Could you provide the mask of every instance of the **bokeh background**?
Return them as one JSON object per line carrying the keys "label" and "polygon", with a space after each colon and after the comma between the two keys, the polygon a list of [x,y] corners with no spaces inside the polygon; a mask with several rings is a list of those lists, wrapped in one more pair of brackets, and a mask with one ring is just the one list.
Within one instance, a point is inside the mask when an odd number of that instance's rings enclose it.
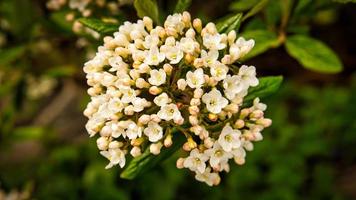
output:
{"label": "bokeh background", "polygon": [[[181,152],[177,153],[157,167],[133,181],[122,180],[119,176],[120,170],[117,166],[109,170],[104,169],[107,161],[99,154],[94,140],[89,138],[85,129],[86,118],[81,114],[89,100],[85,78],[82,68],[84,62],[90,58],[101,41],[98,34],[73,26],[73,21],[68,20],[68,13],[78,16],[79,14],[67,7],[57,10],[49,9],[46,0],[0,0],[0,199],[153,199],[157,200],[176,199],[339,199],[356,199],[356,13],[356,4],[329,0],[301,1],[294,1],[294,5],[302,4],[298,15],[290,16],[291,29],[285,34],[301,33],[305,34],[324,42],[338,55],[344,66],[343,72],[335,74],[325,74],[305,69],[287,53],[283,45],[271,45],[263,51],[246,62],[257,67],[258,76],[273,75],[284,75],[284,81],[279,91],[265,100],[268,106],[267,116],[273,120],[273,125],[264,132],[264,140],[256,144],[254,151],[248,153],[246,165],[234,166],[229,174],[224,174],[220,186],[210,187],[195,180],[188,170],[177,170],[174,162]],[[252,7],[247,4],[241,4],[241,0],[194,0],[188,9],[194,17],[199,17],[206,21],[213,21],[231,13],[244,12]],[[239,30],[243,33],[256,30],[274,30],[273,20],[279,25],[278,6],[283,5],[283,1],[270,1],[264,9],[244,22]],[[131,2],[126,2],[110,16],[114,19],[107,19],[119,24],[126,20],[132,21],[138,18]],[[159,1],[161,11],[168,15],[172,6],[170,1]],[[106,17],[109,13],[103,9],[94,14],[99,17]]]}

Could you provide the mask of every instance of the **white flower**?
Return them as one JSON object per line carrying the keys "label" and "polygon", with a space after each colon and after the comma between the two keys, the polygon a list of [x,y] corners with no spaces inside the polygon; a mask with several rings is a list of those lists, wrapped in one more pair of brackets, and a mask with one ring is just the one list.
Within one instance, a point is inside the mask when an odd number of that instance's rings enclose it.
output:
{"label": "white flower", "polygon": [[240,131],[236,129],[232,129],[232,127],[228,124],[226,124],[221,133],[219,137],[218,141],[222,148],[227,152],[231,152],[233,150],[231,149],[239,148],[241,145],[240,137],[241,133]]}
{"label": "white flower", "polygon": [[154,35],[148,35],[145,37],[145,41],[143,42],[143,46],[147,49],[149,49],[153,47],[155,47],[159,44],[159,40],[160,42],[158,35],[156,34],[152,34]]}
{"label": "white flower", "polygon": [[223,97],[222,96],[220,92],[215,88],[213,88],[210,92],[203,95],[202,97],[202,101],[205,103],[208,110],[209,111],[216,114],[220,113],[223,108],[228,105],[228,100]]}
{"label": "white flower", "polygon": [[227,98],[231,100],[232,99],[234,98],[236,94],[243,90],[244,87],[243,86],[241,83],[241,80],[240,76],[236,75],[230,76],[232,75],[227,75],[223,82],[224,92]]}
{"label": "white flower", "polygon": [[260,99],[258,97],[254,99],[253,103],[253,107],[255,110],[259,110],[264,111],[267,109],[267,105],[262,103],[260,103]]}
{"label": "white flower", "polygon": [[173,15],[169,15],[166,20],[164,24],[164,26],[166,30],[169,35],[175,35],[176,33],[181,34],[185,26],[182,19],[182,15],[177,13]]}
{"label": "white flower", "polygon": [[155,104],[161,107],[171,102],[171,101],[167,94],[165,93],[160,94],[159,96],[155,97],[153,101],[154,101]]}
{"label": "white flower", "polygon": [[241,81],[243,85],[247,88],[250,86],[257,86],[259,82],[256,76],[256,70],[254,66],[249,66],[243,65],[239,70],[238,76],[239,75],[241,77]]}
{"label": "white flower", "polygon": [[152,47],[151,49],[146,52],[146,56],[144,62],[149,65],[157,65],[165,59],[165,55],[163,53],[159,52],[158,47]]}
{"label": "white flower", "polygon": [[239,37],[236,42],[230,46],[229,53],[230,51],[230,55],[232,55],[233,59],[236,60],[244,56],[253,48],[254,44],[254,40],[251,39],[247,41],[242,37]]}
{"label": "white flower", "polygon": [[197,172],[195,176],[196,180],[203,182],[204,182],[210,186],[217,185],[220,181],[220,177],[218,173],[211,172],[211,168],[209,167],[207,167],[203,173],[201,173]]}
{"label": "white flower", "polygon": [[142,135],[142,128],[138,126],[135,122],[131,121],[127,122],[129,123],[126,131],[126,135],[129,139],[133,140],[131,139],[136,139],[137,137],[141,137]]}
{"label": "white flower", "polygon": [[204,65],[210,67],[214,65],[217,60],[219,56],[219,52],[216,50],[211,50],[208,52],[207,52],[204,50],[202,50],[201,53],[201,57],[204,63]]}
{"label": "white flower", "polygon": [[126,89],[122,89],[123,97],[122,95],[121,101],[124,103],[129,103],[135,100],[136,98],[136,94],[135,90],[131,89],[132,88],[128,89],[124,88]]}
{"label": "white flower", "polygon": [[177,81],[177,85],[178,89],[179,89],[183,91],[184,91],[187,85],[187,81],[186,83],[185,79],[180,79]]}
{"label": "white flower", "polygon": [[225,65],[219,62],[215,62],[215,64],[211,66],[210,71],[211,74],[214,79],[218,81],[225,79],[229,70],[229,68]]}
{"label": "white flower", "polygon": [[181,50],[185,52],[186,53],[190,53],[190,54],[194,53],[196,45],[196,42],[191,38],[187,38],[185,37],[181,39],[179,45]]}
{"label": "white flower", "polygon": [[189,71],[188,73],[187,71],[186,77],[187,81],[186,81],[189,87],[194,88],[200,88],[205,82],[203,69],[201,67],[193,72]]}
{"label": "white flower", "polygon": [[207,149],[204,153],[210,157],[209,161],[210,165],[214,168],[218,168],[221,163],[227,163],[230,158],[232,158],[232,154],[228,152],[224,151],[224,150],[220,145],[217,141],[211,149]]}
{"label": "white flower", "polygon": [[166,74],[164,70],[162,69],[157,70],[155,69],[150,71],[150,78],[148,80],[149,83],[153,85],[158,86],[164,84],[166,81]]}
{"label": "white flower", "polygon": [[124,108],[124,104],[122,102],[119,98],[114,98],[110,99],[110,100],[108,104],[108,109],[112,111],[113,113],[117,113],[122,111]]}
{"label": "white flower", "polygon": [[192,171],[196,171],[202,173],[204,172],[206,167],[206,163],[205,163],[209,158],[208,156],[203,153],[200,153],[198,149],[194,148],[190,153],[189,157],[188,157],[185,159],[183,164],[185,168],[189,168]]}
{"label": "white flower", "polygon": [[170,60],[170,64],[175,64],[179,63],[181,59],[182,59],[184,54],[183,55],[183,51],[179,48],[179,46],[175,45],[177,46],[166,46],[166,48],[164,52],[167,59]]}
{"label": "white flower", "polygon": [[140,112],[147,106],[148,102],[146,99],[137,97],[133,100],[135,101],[132,101],[133,107],[134,112]]}
{"label": "white flower", "polygon": [[125,62],[123,62],[122,58],[119,56],[116,56],[109,58],[108,62],[111,67],[112,68],[108,70],[111,72],[115,72],[116,71],[121,72],[125,72],[123,73],[127,72],[128,66]]}
{"label": "white flower", "polygon": [[182,118],[177,106],[175,105],[177,104],[170,104],[162,106],[159,112],[157,113],[158,117],[164,120],[168,121],[173,119],[176,120]]}
{"label": "white flower", "polygon": [[209,34],[205,34],[203,38],[203,45],[209,49],[212,50],[220,50],[226,47],[226,44],[224,43],[222,43],[222,36],[219,34],[215,34],[213,35]]}
{"label": "white flower", "polygon": [[110,162],[105,168],[108,169],[114,166],[115,165],[119,164],[119,165],[122,169],[125,165],[125,163],[126,161],[124,152],[120,149],[118,148],[114,148],[116,149],[110,149],[107,151],[101,151],[100,154],[107,158]]}
{"label": "white flower", "polygon": [[148,138],[150,142],[156,142],[160,140],[163,136],[163,130],[161,126],[158,123],[151,121],[148,124],[148,128],[147,126],[144,130],[144,134],[149,137]]}

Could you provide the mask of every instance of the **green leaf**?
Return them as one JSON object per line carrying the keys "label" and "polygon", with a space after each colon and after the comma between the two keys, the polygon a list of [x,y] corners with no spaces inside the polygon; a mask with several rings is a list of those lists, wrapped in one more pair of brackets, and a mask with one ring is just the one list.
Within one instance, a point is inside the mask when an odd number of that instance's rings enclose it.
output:
{"label": "green leaf", "polygon": [[278,38],[276,34],[273,32],[272,32],[265,30],[257,30],[253,31],[249,31],[242,33],[242,36],[246,39],[254,39],[255,41],[255,45],[253,49],[242,59],[245,60],[246,60],[256,56],[264,52],[273,47],[277,47],[279,44]]}
{"label": "green leaf", "polygon": [[248,18],[256,14],[264,8],[267,4],[269,0],[262,0],[258,3],[246,14],[245,15],[242,20],[243,21],[244,21]]}
{"label": "green leaf", "polygon": [[175,13],[182,13],[182,12],[187,10],[187,9],[191,4],[191,0],[178,0],[174,10]]}
{"label": "green leaf", "polygon": [[320,41],[307,36],[301,35],[295,35],[287,38],[286,45],[286,49],[289,54],[297,60],[301,65],[310,70],[319,72],[328,73],[335,73],[340,72],[343,68],[342,64],[336,53],[331,50],[327,45]]}
{"label": "green leaf", "polygon": [[142,18],[145,16],[147,16],[151,18],[155,23],[159,24],[159,15],[158,8],[156,0],[135,0],[134,2],[134,6],[137,12],[137,15]]}
{"label": "green leaf", "polygon": [[60,66],[51,68],[45,72],[46,75],[57,78],[60,77],[67,77],[72,75],[76,72],[76,68],[74,66],[68,65],[63,65],[65,66]]}
{"label": "green leaf", "polygon": [[216,23],[216,27],[218,31],[218,32],[223,33],[227,33],[233,30],[237,31],[239,29],[241,22],[242,15],[241,13],[237,13],[239,14],[231,15],[227,16],[221,19]]}
{"label": "green leaf", "polygon": [[4,66],[9,64],[11,63],[20,57],[25,53],[26,47],[24,46],[16,46],[18,47],[13,47],[1,50],[0,53],[0,66]]}
{"label": "green leaf", "polygon": [[230,5],[230,9],[236,11],[244,11],[250,9],[256,4],[260,1],[258,0],[239,0],[234,2]]}
{"label": "green leaf", "polygon": [[244,104],[250,104],[256,97],[263,98],[268,96],[276,92],[279,88],[283,80],[283,77],[281,76],[269,76],[267,77],[263,77],[259,79],[259,84],[255,87],[250,87],[248,91],[248,95],[244,98]]}
{"label": "green leaf", "polygon": [[104,22],[99,19],[91,18],[81,18],[77,20],[85,26],[97,32],[105,35],[110,34],[116,31],[118,31],[118,26],[117,24]]}
{"label": "green leaf", "polygon": [[158,164],[162,161],[169,157],[179,149],[183,144],[185,140],[185,138],[182,133],[178,132],[174,127],[172,131],[172,132],[175,139],[171,147],[168,148],[162,147],[161,152],[159,155],[154,155],[150,153],[149,147],[146,148],[145,152],[141,155],[137,157],[132,160],[131,161],[121,174],[120,177],[126,179],[132,180],[133,179],[152,168]]}

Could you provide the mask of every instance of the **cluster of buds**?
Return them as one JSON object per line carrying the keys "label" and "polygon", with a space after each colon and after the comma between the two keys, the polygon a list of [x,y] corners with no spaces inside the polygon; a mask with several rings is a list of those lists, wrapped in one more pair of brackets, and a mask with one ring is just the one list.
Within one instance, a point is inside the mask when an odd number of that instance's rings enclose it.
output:
{"label": "cluster of buds", "polygon": [[135,23],[125,22],[113,36],[104,37],[104,45],[99,47],[95,57],[86,63],[84,69],[89,87],[88,92],[92,99],[83,113],[89,118],[86,126],[87,130],[90,136],[98,135],[97,144],[101,154],[109,160],[108,168],[117,165],[124,167],[127,153],[137,158],[146,147],[155,155],[159,154],[162,148],[169,148],[174,142],[174,135],[172,130],[177,130],[187,139],[182,147],[186,152],[190,152],[188,157],[177,159],[177,168],[187,168],[196,173],[196,179],[205,182],[209,185],[217,185],[220,181],[219,173],[223,171],[229,171],[229,160],[233,158],[237,164],[244,164],[246,151],[254,149],[252,142],[262,140],[261,130],[271,125],[271,120],[263,117],[266,105],[259,102],[258,98],[254,99],[252,107],[245,106],[244,98],[248,93],[248,89],[258,85],[259,81],[256,77],[255,66],[238,65],[238,61],[254,47],[254,40],[246,40],[241,37],[237,38],[235,30],[225,34],[220,34],[213,23],[208,23],[204,28],[200,19],[191,20],[191,15],[187,12],[168,16],[163,26],[153,26],[153,22],[149,17],[145,17]]}
{"label": "cluster of buds", "polygon": [[[109,16],[115,15],[119,13],[119,8],[124,5],[131,4],[134,0],[48,0],[46,5],[48,9],[56,11],[57,10],[65,9],[69,9],[70,11],[66,16],[66,20],[74,23],[72,28],[74,32],[78,33],[85,32],[89,33],[98,38],[99,36],[93,32],[90,31],[90,29],[86,29],[80,22],[76,21],[76,19],[82,17],[97,16],[99,12]],[[99,17],[101,17],[101,13]]]}

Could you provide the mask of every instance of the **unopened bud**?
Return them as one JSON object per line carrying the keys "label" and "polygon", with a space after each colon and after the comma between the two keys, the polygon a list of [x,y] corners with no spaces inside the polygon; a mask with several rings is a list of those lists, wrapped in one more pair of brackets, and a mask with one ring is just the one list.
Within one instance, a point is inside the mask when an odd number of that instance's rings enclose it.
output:
{"label": "unopened bud", "polygon": [[182,20],[186,27],[189,27],[191,24],[191,17],[189,12],[185,11],[182,13]]}
{"label": "unopened bud", "polygon": [[189,121],[191,125],[196,126],[194,125],[198,125],[199,122],[197,116],[193,115],[190,115],[189,117]]}
{"label": "unopened bud", "polygon": [[104,137],[99,137],[96,142],[97,142],[97,146],[99,150],[103,150],[101,151],[107,150],[109,143],[109,142],[108,138]]}
{"label": "unopened bud", "polygon": [[218,115],[211,113],[209,113],[208,116],[209,120],[213,121],[213,122],[217,121],[218,117]]}
{"label": "unopened bud", "polygon": [[168,134],[164,140],[164,146],[167,148],[171,146],[173,142],[172,141],[172,135],[170,134]]}
{"label": "unopened bud", "polygon": [[131,145],[134,146],[140,146],[145,140],[143,137],[139,137],[141,138],[138,138],[131,140]]}
{"label": "unopened bud", "polygon": [[163,146],[161,142],[157,142],[159,143],[154,143],[150,145],[150,153],[155,154],[153,155],[158,155],[160,153],[162,146]]}
{"label": "unopened bud", "polygon": [[245,108],[241,110],[240,115],[240,119],[243,119],[250,114],[251,110],[247,108]]}
{"label": "unopened bud", "polygon": [[157,95],[161,93],[162,91],[162,89],[157,87],[158,86],[151,86],[149,89],[149,93],[153,95]]}
{"label": "unopened bud", "polygon": [[184,168],[184,163],[185,159],[183,158],[178,158],[176,162],[176,166],[179,170],[180,169]]}
{"label": "unopened bud", "polygon": [[234,157],[234,159],[235,163],[239,165],[243,165],[245,162],[245,158],[241,157]]}
{"label": "unopened bud", "polygon": [[261,118],[263,119],[258,119],[256,122],[256,124],[261,125],[266,128],[267,127],[271,126],[272,122],[272,120],[267,118]]}
{"label": "unopened bud", "polygon": [[177,82],[178,89],[182,90],[183,91],[184,91],[187,85],[186,81],[183,79],[179,79]]}
{"label": "unopened bud", "polygon": [[144,25],[148,31],[151,31],[153,27],[153,23],[152,19],[146,16],[144,18],[143,16],[143,21]]}
{"label": "unopened bud", "polygon": [[233,44],[235,42],[236,38],[236,32],[237,31],[233,30],[229,32],[228,35],[228,41],[229,45]]}
{"label": "unopened bud", "polygon": [[245,124],[244,120],[240,119],[236,120],[236,121],[234,125],[235,125],[235,128],[240,129],[244,127],[245,125]]}
{"label": "unopened bud", "polygon": [[164,64],[163,67],[164,70],[167,75],[171,75],[173,69],[172,65],[168,64]]}
{"label": "unopened bud", "polygon": [[141,155],[142,153],[140,147],[136,146],[135,146],[131,149],[130,153],[133,157],[137,157]]}
{"label": "unopened bud", "polygon": [[199,33],[201,32],[202,28],[202,21],[198,18],[197,18],[193,20],[193,26],[195,30]]}

